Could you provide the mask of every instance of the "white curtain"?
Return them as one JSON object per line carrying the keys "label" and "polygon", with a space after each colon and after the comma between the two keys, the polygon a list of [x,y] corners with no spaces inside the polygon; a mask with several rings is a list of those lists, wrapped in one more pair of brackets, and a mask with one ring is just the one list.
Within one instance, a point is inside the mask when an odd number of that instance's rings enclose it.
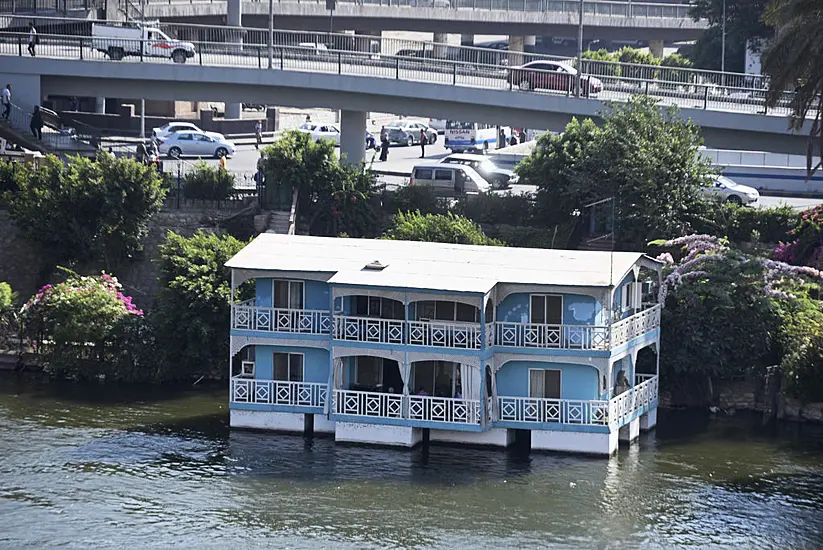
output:
{"label": "white curtain", "polygon": [[410,365],[408,361],[403,362],[398,364],[400,371],[401,377],[403,384],[402,394],[405,396],[409,394],[409,389]]}
{"label": "white curtain", "polygon": [[480,374],[477,368],[470,365],[461,364],[460,369],[461,385],[462,395],[464,399],[475,400],[480,400],[481,398],[480,392],[481,378]]}
{"label": "white curtain", "polygon": [[324,407],[324,412],[328,417],[331,412],[331,405],[335,389],[342,389],[343,381],[343,358],[338,358],[333,360],[332,386],[327,397]]}
{"label": "white curtain", "polygon": [[496,375],[491,368],[487,367],[489,372],[491,373],[491,387],[492,405],[492,409],[490,412],[492,415],[492,420],[495,420],[499,418],[499,414],[498,407],[499,406],[498,399],[496,383]]}

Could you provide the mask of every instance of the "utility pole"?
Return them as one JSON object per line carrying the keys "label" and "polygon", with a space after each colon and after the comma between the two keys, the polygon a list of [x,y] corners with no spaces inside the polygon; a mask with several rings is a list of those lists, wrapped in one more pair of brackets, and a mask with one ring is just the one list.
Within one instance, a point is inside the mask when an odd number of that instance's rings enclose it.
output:
{"label": "utility pole", "polygon": [[[141,98],[140,128],[140,137],[144,139],[146,135],[145,122],[145,99]],[[143,39],[144,34],[145,22],[145,6],[146,0],[141,0],[141,25],[140,29],[141,35],[141,50],[145,48],[145,43]],[[142,58],[142,52],[141,54],[141,60]]]}
{"label": "utility pole", "polygon": [[271,69],[273,68],[273,56],[274,26],[273,4],[273,0],[269,0],[269,4],[268,39],[268,68]]}
{"label": "utility pole", "polygon": [[721,85],[725,87],[725,61],[726,53],[725,55],[726,47],[726,0],[723,0],[722,5],[722,15],[721,34],[722,32],[721,41]]}
{"label": "utility pole", "polygon": [[575,91],[575,96],[580,98],[581,92],[582,57],[583,55],[583,28],[584,6],[584,0],[579,0],[578,25],[578,41],[577,64],[577,69]]}

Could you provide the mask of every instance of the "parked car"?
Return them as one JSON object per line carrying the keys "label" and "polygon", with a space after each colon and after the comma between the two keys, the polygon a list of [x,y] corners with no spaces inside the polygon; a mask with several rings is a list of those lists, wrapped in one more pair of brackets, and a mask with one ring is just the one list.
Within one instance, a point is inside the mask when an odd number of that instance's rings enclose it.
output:
{"label": "parked car", "polygon": [[202,131],[199,127],[192,123],[184,122],[171,122],[160,127],[152,128],[152,139],[164,139],[173,134],[181,131],[196,132],[205,134],[215,138],[216,139],[224,139],[223,135],[219,133]]}
{"label": "parked car", "polygon": [[754,203],[759,200],[759,192],[755,188],[737,183],[727,177],[721,175],[716,177],[711,186],[703,187],[702,190],[706,195],[715,199],[740,205],[746,205]]}
{"label": "parked car", "polygon": [[487,192],[491,190],[491,185],[476,171],[470,166],[462,164],[427,163],[418,165],[413,168],[409,185],[430,185],[434,187],[435,194],[443,196],[456,196],[470,193]]}
{"label": "parked car", "polygon": [[216,138],[202,132],[183,131],[174,133],[159,141],[159,152],[173,159],[185,156],[213,156],[219,158],[223,156],[232,156],[236,151],[235,144],[222,138]]}
{"label": "parked car", "polygon": [[303,123],[298,129],[298,131],[310,134],[313,141],[318,141],[321,139],[328,139],[333,141],[338,147],[340,143],[340,131],[336,126],[311,123]]}
{"label": "parked car", "polygon": [[449,155],[440,161],[444,164],[460,164],[472,167],[476,171],[494,188],[499,189],[507,188],[510,184],[516,184],[519,178],[510,170],[496,166],[488,157],[480,154],[472,154],[461,153]]}
{"label": "parked car", "polygon": [[[540,89],[568,92],[575,91],[577,70],[570,66],[557,62],[539,60],[530,62],[518,67],[511,68],[507,75],[507,82],[525,91]],[[602,83],[599,79],[586,75],[581,75],[581,92],[586,95],[597,95],[604,89]]]}
{"label": "parked car", "polygon": [[420,130],[424,129],[429,144],[436,143],[438,134],[437,131],[420,122],[404,120],[395,120],[385,125],[388,135],[389,142],[392,143],[404,144],[410,146],[420,143]]}

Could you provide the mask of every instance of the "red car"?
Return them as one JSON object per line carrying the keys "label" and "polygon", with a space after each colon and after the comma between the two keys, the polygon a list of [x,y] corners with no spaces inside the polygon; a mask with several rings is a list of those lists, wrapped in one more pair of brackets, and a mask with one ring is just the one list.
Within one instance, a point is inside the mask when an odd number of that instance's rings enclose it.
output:
{"label": "red car", "polygon": [[[539,89],[543,89],[567,92],[575,92],[577,71],[572,67],[561,63],[548,61],[533,61],[524,65],[510,69],[507,75],[508,83],[525,91]],[[584,74],[581,78],[581,90],[584,95],[593,95],[602,92],[602,82],[598,79]]]}

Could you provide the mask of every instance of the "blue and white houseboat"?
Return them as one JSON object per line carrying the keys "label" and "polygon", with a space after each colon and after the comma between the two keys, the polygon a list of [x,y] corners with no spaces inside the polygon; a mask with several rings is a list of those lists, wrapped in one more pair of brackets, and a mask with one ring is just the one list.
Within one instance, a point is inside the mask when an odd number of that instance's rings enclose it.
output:
{"label": "blue and white houseboat", "polygon": [[[411,447],[424,440],[502,446],[527,437],[532,449],[611,455],[621,439],[631,441],[657,423],[660,307],[655,299],[662,264],[640,253],[529,249],[416,242],[262,234],[228,262],[232,277],[230,417],[231,427],[334,434],[336,441]],[[646,372],[636,372],[638,354],[652,354]],[[239,303],[234,299],[243,293],[254,297]]]}

